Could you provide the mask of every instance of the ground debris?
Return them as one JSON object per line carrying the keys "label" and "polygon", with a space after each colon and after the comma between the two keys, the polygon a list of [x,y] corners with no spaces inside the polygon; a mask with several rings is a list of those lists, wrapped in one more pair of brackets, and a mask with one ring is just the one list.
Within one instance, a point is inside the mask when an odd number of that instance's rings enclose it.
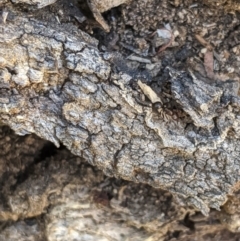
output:
{"label": "ground debris", "polygon": [[101,14],[102,13],[113,8],[129,1],[130,0],[87,0],[89,6],[94,16],[97,21],[107,33],[108,32],[110,31],[110,28],[104,19]]}
{"label": "ground debris", "polygon": [[224,9],[227,12],[231,12],[240,11],[240,4],[238,0],[212,0],[214,1],[210,0],[204,0],[203,3],[211,7],[220,8]]}
{"label": "ground debris", "polygon": [[207,51],[204,56],[204,65],[207,75],[208,78],[213,79],[215,78],[213,70],[214,70],[214,65],[213,52]]}
{"label": "ground debris", "polygon": [[148,97],[151,102],[151,103],[155,104],[153,103],[162,103],[161,99],[157,96],[157,94],[151,89],[152,88],[143,83],[139,80],[138,79],[138,84],[141,89],[146,96]]}

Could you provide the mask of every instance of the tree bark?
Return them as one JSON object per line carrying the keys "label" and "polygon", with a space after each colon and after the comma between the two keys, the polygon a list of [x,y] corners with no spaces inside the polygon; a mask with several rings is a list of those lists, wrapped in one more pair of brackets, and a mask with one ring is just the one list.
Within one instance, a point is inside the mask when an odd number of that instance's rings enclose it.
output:
{"label": "tree bark", "polygon": [[[138,183],[143,183],[169,191],[183,205],[190,205],[208,216],[210,208],[218,209],[227,201],[227,195],[232,194],[239,182],[239,131],[240,125],[239,116],[240,100],[238,96],[238,83],[232,80],[209,82],[196,73],[175,71],[169,66],[171,97],[177,109],[168,111],[160,102],[156,103],[150,98],[155,92],[150,89],[150,94],[140,85],[141,81],[124,68],[119,63],[125,60],[117,53],[102,53],[97,49],[98,41],[71,25],[57,24],[50,12],[45,13],[47,21],[41,21],[20,11],[9,1],[0,4],[8,11],[8,18],[0,24],[0,120],[2,124],[7,125],[19,135],[34,134],[59,146],[62,142],[73,154],[82,158],[92,165],[102,170],[107,176],[121,178]],[[0,217],[3,220],[24,218],[40,215],[48,204],[47,200],[55,188],[46,186],[48,195],[40,199],[30,196],[36,191],[39,197],[39,190],[31,190],[26,196],[29,204],[19,209],[18,199],[9,197],[7,208],[3,207]],[[152,101],[151,105],[140,104],[138,98],[142,93]],[[48,183],[50,174],[36,181],[42,183]],[[56,183],[64,183],[64,175],[60,176]],[[73,162],[73,171],[77,163],[77,157]]]}
{"label": "tree bark", "polygon": [[[51,143],[43,140],[34,135],[28,135],[21,137],[17,136],[8,127],[0,127],[0,173],[1,191],[0,199],[1,203],[0,210],[0,240],[5,241],[18,241],[95,240],[113,241],[132,240],[140,241],[147,240],[171,240],[190,241],[194,239],[199,240],[206,240],[206,237],[211,237],[211,241],[220,239],[234,241],[239,235],[228,232],[227,227],[235,233],[239,217],[237,210],[238,200],[231,200],[230,205],[225,206],[221,213],[211,210],[209,217],[205,217],[191,208],[181,207],[169,192],[153,188],[145,184],[138,184],[104,176],[102,171],[90,165],[81,158],[73,155],[65,149],[59,150]],[[233,210],[234,206],[237,211],[230,215],[227,208]],[[220,220],[225,220],[221,225]]]}

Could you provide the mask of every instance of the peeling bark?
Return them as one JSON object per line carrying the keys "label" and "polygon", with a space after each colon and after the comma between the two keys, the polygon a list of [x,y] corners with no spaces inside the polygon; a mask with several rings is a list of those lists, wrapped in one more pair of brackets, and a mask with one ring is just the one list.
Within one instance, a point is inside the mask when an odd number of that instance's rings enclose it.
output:
{"label": "peeling bark", "polygon": [[[227,195],[232,193],[232,189],[239,180],[239,108],[238,85],[235,81],[217,82],[209,83],[196,74],[176,71],[170,68],[171,97],[178,107],[176,114],[177,118],[173,119],[162,106],[161,113],[155,111],[154,106],[148,107],[138,103],[135,97],[142,93],[140,89],[134,89],[130,83],[138,81],[126,72],[116,72],[113,67],[119,57],[114,53],[108,53],[102,54],[97,47],[97,41],[74,27],[60,26],[55,23],[44,23],[25,16],[10,5],[5,5],[12,14],[12,20],[0,25],[0,77],[0,122],[7,125],[19,135],[34,133],[43,139],[50,141],[59,147],[61,142],[74,154],[83,158],[91,164],[103,170],[106,175],[117,177],[136,182],[146,183],[156,188],[160,188],[170,191],[182,204],[194,206],[198,210],[207,215],[210,208],[219,209],[227,200]],[[15,221],[19,216],[13,206],[8,210],[3,210],[2,219],[9,211]],[[42,213],[37,211],[34,215]]]}

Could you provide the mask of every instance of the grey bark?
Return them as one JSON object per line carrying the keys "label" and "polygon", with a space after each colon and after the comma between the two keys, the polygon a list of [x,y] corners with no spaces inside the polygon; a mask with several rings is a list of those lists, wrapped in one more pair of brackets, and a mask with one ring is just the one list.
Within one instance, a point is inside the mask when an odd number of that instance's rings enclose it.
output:
{"label": "grey bark", "polygon": [[52,142],[58,147],[62,142],[72,153],[85,159],[92,165],[97,166],[107,175],[121,178],[135,182],[146,183],[156,188],[160,188],[170,191],[178,200],[181,204],[193,206],[207,216],[210,208],[219,209],[227,200],[227,195],[232,193],[234,187],[239,180],[239,107],[238,86],[236,82],[230,80],[225,82],[213,82],[209,83],[196,74],[178,72],[169,68],[172,98],[178,105],[177,118],[173,119],[162,107],[160,113],[155,111],[154,106],[149,107],[141,105],[137,102],[137,96],[142,93],[140,89],[133,89],[130,83],[138,80],[126,72],[116,72],[113,67],[118,61],[119,56],[114,53],[101,53],[98,49],[96,40],[72,26],[59,25],[55,22],[42,22],[26,16],[16,10],[10,4],[5,6],[9,11],[11,17],[0,25],[0,63],[1,67],[0,90],[0,121],[7,125],[19,135],[34,133],[44,139]]}
{"label": "grey bark", "polygon": [[[152,236],[156,238],[164,238],[169,230],[174,227],[183,230],[187,229],[179,223],[190,210],[178,207],[170,194],[165,191],[151,189],[146,185],[139,185],[105,177],[102,172],[91,166],[78,157],[72,155],[65,150],[59,151],[57,155],[48,157],[36,163],[33,157],[50,144],[32,135],[19,138],[5,128],[1,128],[0,141],[2,154],[0,159],[1,167],[0,172],[2,185],[0,201],[1,201],[0,212],[1,223],[0,228],[0,237],[1,241],[9,240],[13,241],[18,240],[28,241],[33,240],[39,241],[44,240],[54,241],[59,240],[96,240],[144,240]],[[42,219],[37,216],[43,215]]]}
{"label": "grey bark", "polygon": [[[223,240],[235,241],[239,234],[231,234],[225,227],[236,233],[239,221],[239,198],[230,199],[228,205],[225,205],[221,213],[212,210],[208,218],[204,217],[193,209],[180,206],[169,192],[153,188],[143,184],[138,184],[104,176],[101,170],[89,165],[81,158],[73,155],[65,149],[57,150],[52,144],[33,135],[20,137],[16,135],[6,127],[0,127],[0,180],[1,184],[0,197],[0,241],[67,241],[83,240],[120,241],[128,240],[147,241],[164,241],[169,240],[192,241],[193,239],[201,241],[206,240],[212,241]],[[221,219],[224,224],[219,224]]]}

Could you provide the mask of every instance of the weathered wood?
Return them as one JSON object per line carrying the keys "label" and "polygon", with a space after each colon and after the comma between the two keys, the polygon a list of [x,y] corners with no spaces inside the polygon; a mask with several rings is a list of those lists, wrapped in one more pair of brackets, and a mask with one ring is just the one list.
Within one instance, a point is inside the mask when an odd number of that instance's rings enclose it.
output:
{"label": "weathered wood", "polygon": [[240,100],[237,94],[238,85],[235,81],[217,82],[210,83],[191,73],[178,72],[170,68],[171,97],[178,107],[176,118],[166,113],[163,106],[159,114],[154,107],[141,106],[136,99],[142,90],[133,89],[130,83],[138,81],[134,77],[123,71],[117,73],[113,67],[119,57],[112,53],[101,53],[97,47],[97,41],[73,26],[59,25],[55,22],[41,22],[26,16],[16,10],[10,3],[4,6],[11,12],[11,20],[7,20],[0,25],[0,75],[0,121],[10,127],[19,135],[34,133],[43,139],[53,142],[56,146],[65,145],[72,153],[85,159],[91,164],[100,168],[106,175],[118,177],[136,182],[146,183],[154,187],[166,189],[176,196],[182,204],[191,205],[207,215],[210,208],[219,209],[226,201],[234,186],[239,180],[239,106]]}
{"label": "weathered wood", "polygon": [[220,220],[230,228],[233,232],[237,231],[239,216],[237,210],[238,198],[230,199],[222,212],[218,213],[211,211],[208,218],[203,216],[191,208],[181,207],[169,192],[153,188],[143,184],[138,184],[104,176],[102,171],[86,163],[83,159],[73,155],[65,149],[57,150],[52,144],[33,135],[20,137],[16,135],[6,127],[0,127],[0,181],[1,185],[0,196],[0,241],[55,241],[94,240],[115,241],[134,240],[138,241],[149,240],[157,241],[162,240],[175,240],[177,232],[177,239],[183,241],[204,240],[204,237],[220,235],[223,240],[235,241],[238,234],[232,234],[226,229],[226,225],[219,224]]}

